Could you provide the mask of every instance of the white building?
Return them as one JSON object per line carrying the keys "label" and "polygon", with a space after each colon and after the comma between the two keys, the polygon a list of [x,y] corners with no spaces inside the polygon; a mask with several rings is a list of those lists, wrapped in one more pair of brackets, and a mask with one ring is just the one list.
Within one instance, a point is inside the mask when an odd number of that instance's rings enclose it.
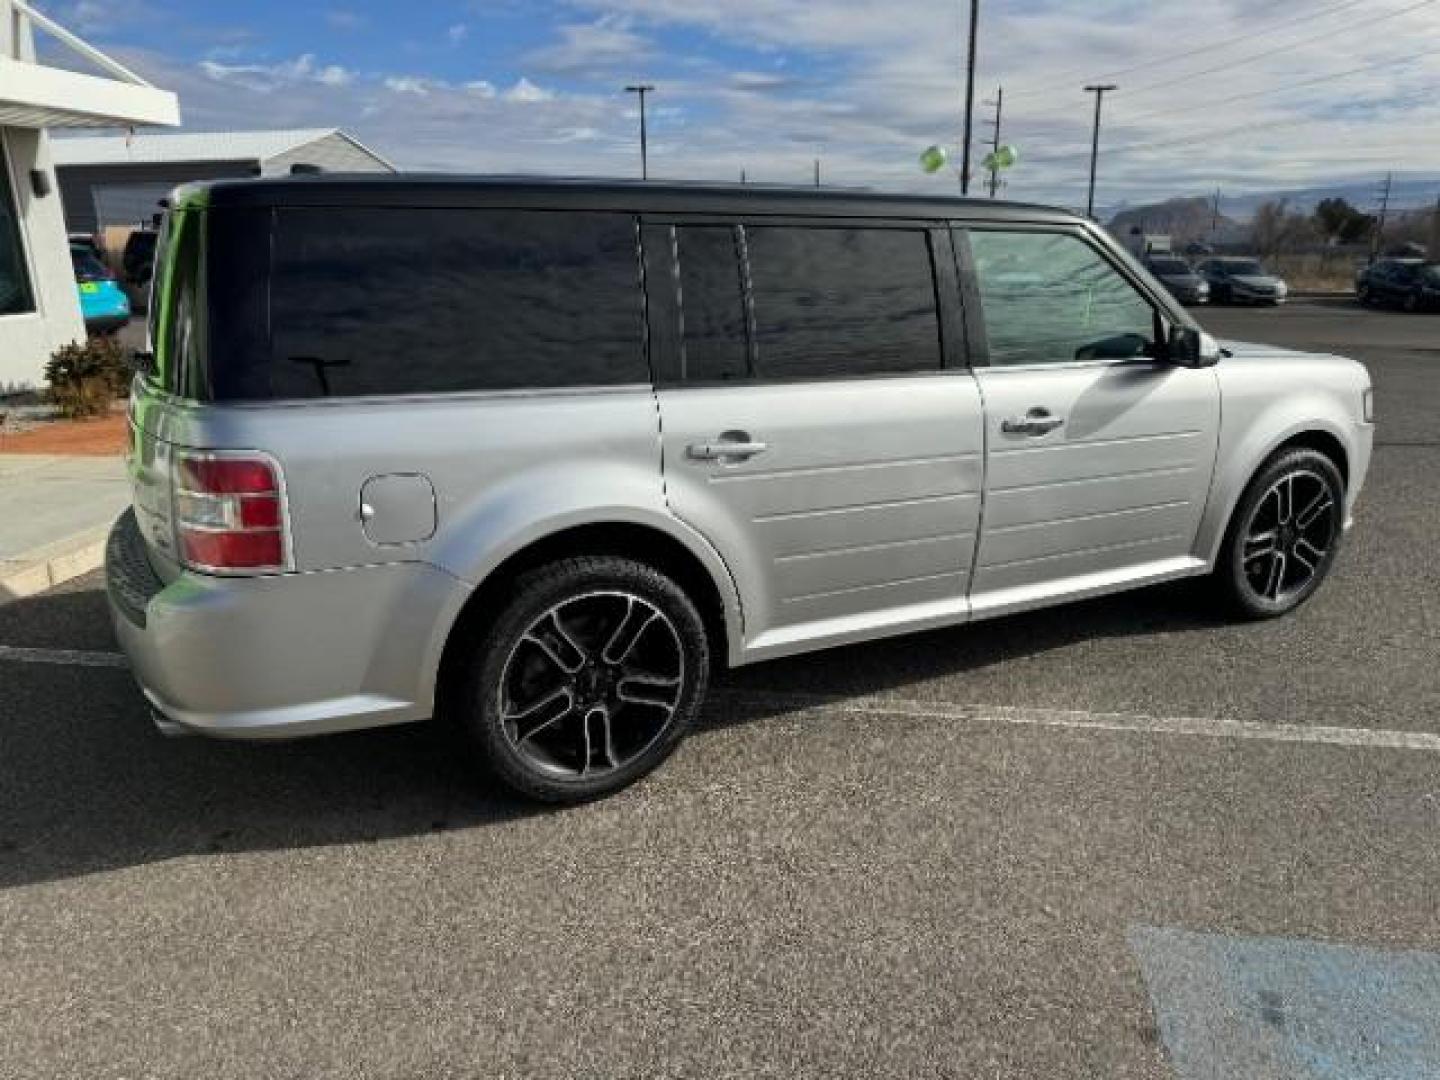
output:
{"label": "white building", "polygon": [[[17,384],[40,385],[45,361],[58,345],[85,337],[47,128],[106,128],[180,124],[177,96],[153,86],[44,16],[22,0],[0,0],[0,389]],[[37,63],[33,34],[38,28],[107,74],[92,75]]]}
{"label": "white building", "polygon": [[283,175],[300,166],[331,172],[394,172],[395,166],[349,134],[337,128],[291,130],[219,132],[139,132],[132,136],[95,136],[55,139],[52,151],[67,227],[71,233],[98,233],[110,226],[131,226],[151,220],[159,200],[181,183],[229,178]]}

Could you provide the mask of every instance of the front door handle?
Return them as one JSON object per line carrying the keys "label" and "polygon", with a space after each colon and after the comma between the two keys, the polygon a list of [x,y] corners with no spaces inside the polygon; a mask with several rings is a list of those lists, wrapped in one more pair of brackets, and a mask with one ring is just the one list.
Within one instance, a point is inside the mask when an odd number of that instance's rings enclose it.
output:
{"label": "front door handle", "polygon": [[1003,433],[1036,436],[1045,435],[1064,424],[1064,418],[1052,415],[1047,409],[1037,407],[1030,409],[1023,418],[1010,418],[1001,421],[1001,429]]}
{"label": "front door handle", "polygon": [[698,460],[738,461],[744,460],[766,451],[768,447],[766,443],[750,439],[747,434],[736,432],[725,432],[717,440],[690,444],[687,448],[687,454],[690,458]]}

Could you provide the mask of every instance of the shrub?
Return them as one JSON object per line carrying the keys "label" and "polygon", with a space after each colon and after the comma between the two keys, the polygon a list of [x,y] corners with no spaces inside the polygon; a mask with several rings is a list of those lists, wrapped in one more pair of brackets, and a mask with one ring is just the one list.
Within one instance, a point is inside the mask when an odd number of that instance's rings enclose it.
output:
{"label": "shrub", "polygon": [[45,368],[49,399],[63,417],[72,418],[100,415],[108,411],[111,401],[127,393],[132,375],[132,369],[121,346],[112,338],[99,336],[62,346],[53,353]]}

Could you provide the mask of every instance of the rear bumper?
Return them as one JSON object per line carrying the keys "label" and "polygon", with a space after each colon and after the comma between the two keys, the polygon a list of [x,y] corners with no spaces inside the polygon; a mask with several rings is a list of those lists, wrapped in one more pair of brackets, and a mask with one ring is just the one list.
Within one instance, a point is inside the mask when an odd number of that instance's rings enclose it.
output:
{"label": "rear bumper", "polygon": [[114,332],[128,325],[131,320],[129,312],[122,314],[117,314],[93,316],[86,317],[84,321],[88,333],[95,334],[106,334]]}
{"label": "rear bumper", "polygon": [[114,540],[107,558],[107,580],[117,636],[145,696],[162,717],[161,730],[250,739],[298,737],[422,720],[432,713],[436,673],[444,638],[469,590],[461,582],[426,564],[398,563],[329,571],[246,578],[220,578],[186,572],[168,584],[135,582],[144,573],[127,544],[140,542],[137,530],[134,541]]}

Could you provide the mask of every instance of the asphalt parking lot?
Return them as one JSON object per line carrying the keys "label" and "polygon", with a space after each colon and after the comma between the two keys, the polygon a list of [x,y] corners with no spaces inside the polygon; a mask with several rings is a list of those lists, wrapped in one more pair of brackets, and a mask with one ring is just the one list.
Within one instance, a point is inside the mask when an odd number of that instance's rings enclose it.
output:
{"label": "asphalt parking lot", "polygon": [[484,791],[440,734],[422,727],[263,747],[161,738],[114,650],[95,575],[0,612],[0,1076],[805,1076],[1399,1078],[1440,1077],[1440,522],[1440,316],[1366,312],[1340,301],[1301,301],[1279,310],[1204,310],[1200,319],[1218,335],[1351,353],[1371,366],[1381,429],[1368,486],[1334,577],[1307,607],[1279,623],[1235,625],[1218,620],[1190,584],[749,668],[726,678],[707,725],[650,781],[596,806],[541,812]]}

